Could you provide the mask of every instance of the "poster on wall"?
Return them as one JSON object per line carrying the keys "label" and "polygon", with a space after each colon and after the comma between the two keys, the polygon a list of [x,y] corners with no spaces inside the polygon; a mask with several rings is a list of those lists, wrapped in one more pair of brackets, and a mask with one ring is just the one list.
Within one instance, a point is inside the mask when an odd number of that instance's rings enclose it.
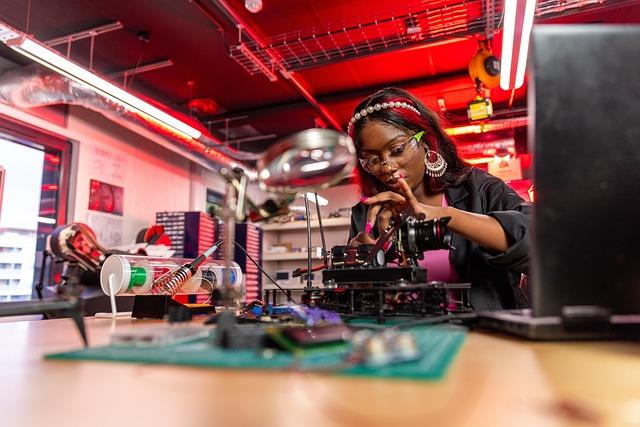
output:
{"label": "poster on wall", "polygon": [[88,210],[86,214],[87,225],[93,229],[99,242],[106,247],[114,247],[123,244],[123,238],[124,220],[122,216],[124,212],[124,188],[126,180],[127,166],[127,158],[125,154],[112,151],[96,145],[90,148],[88,161],[90,176],[89,187]]}
{"label": "poster on wall", "polygon": [[96,233],[96,237],[99,243],[108,248],[112,248],[123,244],[123,218],[98,212],[87,212],[87,225]]}
{"label": "poster on wall", "polygon": [[126,176],[127,162],[126,155],[115,153],[98,146],[93,146],[90,155],[90,169],[92,177],[100,181],[111,183],[121,186],[124,186]]}
{"label": "poster on wall", "polygon": [[91,178],[90,183],[90,187],[88,207],[89,210],[101,212],[122,216],[123,214],[123,209],[124,189],[121,187],[103,182]]}

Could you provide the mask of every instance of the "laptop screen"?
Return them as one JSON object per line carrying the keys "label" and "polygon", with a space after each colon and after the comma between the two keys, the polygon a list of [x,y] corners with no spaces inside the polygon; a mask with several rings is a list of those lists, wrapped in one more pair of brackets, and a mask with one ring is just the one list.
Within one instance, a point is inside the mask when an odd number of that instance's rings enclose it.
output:
{"label": "laptop screen", "polygon": [[533,32],[530,69],[529,111],[532,118],[529,139],[534,156],[536,195],[534,219],[532,267],[533,311],[536,316],[559,315],[563,306],[596,305],[611,309],[615,313],[640,313],[640,26],[611,26],[591,25],[569,26],[550,25],[536,27]]}

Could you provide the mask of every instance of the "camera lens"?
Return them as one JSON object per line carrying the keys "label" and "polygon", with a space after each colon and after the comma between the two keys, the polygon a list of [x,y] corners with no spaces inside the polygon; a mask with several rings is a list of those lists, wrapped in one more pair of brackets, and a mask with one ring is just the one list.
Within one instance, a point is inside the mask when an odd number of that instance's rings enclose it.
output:
{"label": "camera lens", "polygon": [[416,221],[415,227],[416,245],[420,251],[444,249],[449,249],[451,246],[452,234],[447,227],[450,217],[443,217],[445,218],[440,218],[428,220]]}
{"label": "camera lens", "polygon": [[408,257],[413,258],[422,259],[424,251],[430,250],[447,249],[451,248],[452,233],[448,229],[447,224],[450,220],[450,217],[446,217],[427,220],[420,220],[414,217],[407,217],[403,222],[400,228],[400,238],[403,250]]}

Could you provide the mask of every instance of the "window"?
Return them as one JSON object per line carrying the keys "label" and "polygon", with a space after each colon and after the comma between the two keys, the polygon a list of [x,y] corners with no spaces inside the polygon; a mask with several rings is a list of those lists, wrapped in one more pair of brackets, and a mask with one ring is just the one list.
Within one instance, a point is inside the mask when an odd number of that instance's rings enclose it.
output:
{"label": "window", "polygon": [[20,248],[10,247],[0,247],[0,253],[18,253],[22,250]]}
{"label": "window", "polygon": [[71,147],[69,142],[56,137],[0,118],[0,200],[0,286],[0,301],[29,299],[33,293],[34,277],[39,277],[40,263],[46,237],[57,225],[66,223],[67,197]]}

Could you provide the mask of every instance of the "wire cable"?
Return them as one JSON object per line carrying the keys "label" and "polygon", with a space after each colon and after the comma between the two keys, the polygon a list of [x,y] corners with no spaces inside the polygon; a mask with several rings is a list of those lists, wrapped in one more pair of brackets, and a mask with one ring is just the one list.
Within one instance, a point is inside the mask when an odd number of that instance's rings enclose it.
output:
{"label": "wire cable", "polygon": [[244,253],[259,270],[259,271],[267,277],[277,288],[287,296],[288,301],[294,303],[294,304],[298,304],[288,293],[269,276],[262,268],[251,256],[237,241],[234,241],[235,245],[243,251]]}

